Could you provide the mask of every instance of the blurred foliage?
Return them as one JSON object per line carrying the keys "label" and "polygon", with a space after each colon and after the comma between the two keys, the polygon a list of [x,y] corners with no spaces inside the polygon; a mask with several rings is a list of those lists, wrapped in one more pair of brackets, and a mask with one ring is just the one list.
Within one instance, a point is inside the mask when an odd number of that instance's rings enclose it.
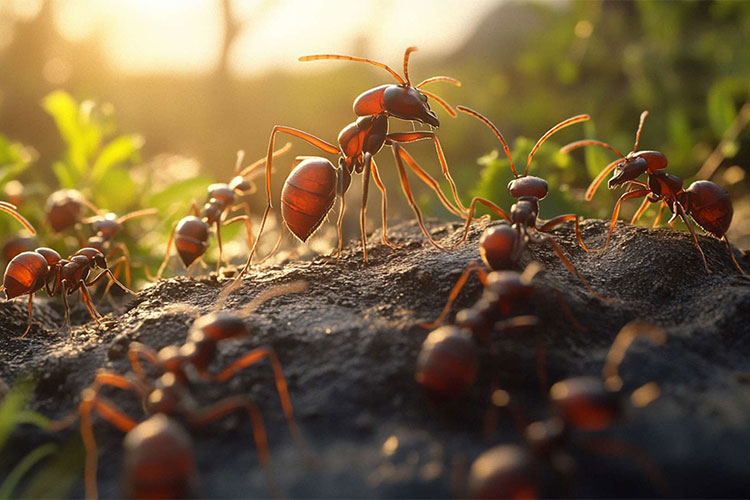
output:
{"label": "blurred foliage", "polygon": [[[77,479],[82,465],[82,456],[77,456],[71,449],[61,454],[57,443],[45,442],[36,446],[21,456],[18,449],[12,449],[8,444],[19,425],[33,425],[41,429],[47,429],[50,425],[50,420],[38,413],[28,409],[28,404],[33,394],[34,384],[30,378],[20,378],[4,397],[0,396],[0,458],[0,495],[0,499],[39,497],[33,494],[34,488],[38,488],[41,479],[46,485],[43,496],[48,497],[61,497],[66,495]],[[52,482],[45,481],[54,475],[59,480]],[[18,489],[19,485],[24,485],[23,491],[19,494]]]}

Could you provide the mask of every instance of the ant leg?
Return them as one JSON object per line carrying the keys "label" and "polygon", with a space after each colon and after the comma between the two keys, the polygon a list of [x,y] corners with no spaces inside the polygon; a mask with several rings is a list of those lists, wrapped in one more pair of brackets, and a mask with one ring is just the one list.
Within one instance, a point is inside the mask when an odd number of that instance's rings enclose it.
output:
{"label": "ant leg", "polygon": [[119,282],[110,269],[104,269],[102,272],[89,282],[84,283],[87,286],[92,286],[104,277],[106,276],[115,284],[125,292],[135,296],[139,295],[125,286],[120,282]]}
{"label": "ant leg", "polygon": [[589,292],[602,302],[612,302],[615,300],[611,298],[606,298],[597,293],[583,276],[579,273],[575,267],[564,254],[561,248],[551,235],[548,234],[541,237],[537,242],[541,243],[547,241],[551,244],[554,250],[557,255],[568,269],[573,274],[582,282]]}
{"label": "ant leg", "polygon": [[694,229],[687,216],[681,204],[679,203],[675,203],[676,212],[684,222],[688,228],[690,232],[694,242],[699,251],[704,264],[705,269],[708,274],[712,274],[711,270],[709,269],[705,255],[700,245],[696,234]]}
{"label": "ant leg", "polygon": [[638,209],[631,219],[630,224],[635,225],[649,207],[650,200],[646,197],[642,202]]}
{"label": "ant leg", "polygon": [[266,168],[265,173],[267,202],[261,222],[258,234],[249,255],[245,265],[235,279],[236,280],[241,279],[249,268],[253,257],[256,251],[268,216],[272,208],[271,177],[275,138],[276,134],[282,132],[286,133],[304,140],[310,144],[328,153],[337,155],[341,152],[335,146],[311,134],[290,127],[275,125],[272,130],[265,164]]}
{"label": "ant leg", "polygon": [[747,276],[747,274],[742,268],[737,261],[733,253],[731,245],[726,235],[727,234],[723,235],[722,239],[725,243],[728,249],[730,257],[737,268],[741,273],[742,275]]}
{"label": "ant leg", "polygon": [[398,249],[403,246],[392,243],[387,236],[387,201],[386,188],[381,179],[374,158],[371,158],[371,167],[373,179],[381,194],[382,235],[381,240],[383,244],[388,246],[392,249]]}
{"label": "ant leg", "polygon": [[662,471],[652,459],[642,450],[624,441],[615,438],[575,436],[571,438],[576,447],[585,451],[602,455],[625,456],[630,458],[645,472],[653,486],[660,490],[662,495],[669,496],[669,489],[667,480]]}
{"label": "ant leg", "polygon": [[453,303],[473,272],[476,272],[482,285],[486,285],[487,273],[482,263],[475,261],[469,263],[450,292],[447,302],[440,314],[433,322],[419,324],[424,328],[429,329],[433,329],[439,326],[444,320],[450,311]]}
{"label": "ant leg", "polygon": [[585,200],[590,202],[593,197],[596,190],[601,183],[616,167],[619,164],[623,161],[621,157],[620,159],[615,160],[606,166],[595,178],[588,187],[585,193]]}
{"label": "ant leg", "polygon": [[619,366],[626,354],[628,349],[634,340],[639,337],[645,337],[652,341],[655,345],[661,345],[666,342],[667,334],[663,329],[649,322],[638,320],[634,320],[623,326],[612,343],[605,360],[605,364],[602,371],[602,377],[610,390],[619,391],[622,387],[622,381],[619,375]]}
{"label": "ant leg", "polygon": [[466,241],[471,223],[474,219],[473,216],[477,203],[481,203],[499,216],[512,223],[512,220],[508,214],[494,203],[481,197],[476,197],[472,199],[469,208],[467,217],[462,236],[458,242],[450,247],[452,249],[456,248]]}
{"label": "ant leg", "polygon": [[128,349],[128,357],[132,368],[134,372],[142,381],[146,381],[146,374],[141,361],[141,356],[153,365],[159,365],[159,361],[157,351],[139,342],[131,342]]}
{"label": "ant leg", "polygon": [[449,247],[444,247],[434,241],[434,240],[424,225],[422,214],[413,197],[401,156],[401,149],[398,143],[393,142],[392,145],[394,157],[395,157],[400,179],[401,185],[408,202],[416,216],[418,224],[423,234],[430,244],[436,248],[442,250],[449,250]]}
{"label": "ant leg", "polygon": [[33,293],[29,294],[28,309],[28,320],[26,329],[22,335],[17,337],[13,337],[14,340],[19,339],[23,339],[27,335],[30,330],[32,326],[32,305]]}
{"label": "ant leg", "polygon": [[260,463],[265,473],[269,489],[274,497],[280,497],[280,493],[271,468],[267,435],[261,412],[255,403],[248,398],[236,396],[225,398],[208,407],[191,412],[186,417],[187,422],[192,426],[202,426],[219,419],[228,414],[238,409],[246,409],[251,420],[252,430]]}
{"label": "ant leg", "polygon": [[659,226],[664,210],[668,206],[666,202],[663,202],[659,209],[659,210],[655,219],[654,220],[652,227],[655,228]]}
{"label": "ant leg", "polygon": [[90,315],[95,320],[97,324],[100,324],[101,315],[96,309],[93,303],[93,300],[88,289],[84,280],[79,280],[78,285],[80,287],[81,295],[84,303],[87,308]]}
{"label": "ant leg", "polygon": [[[455,214],[462,218],[467,213],[467,209],[463,206],[457,192],[455,183],[449,171],[446,158],[440,142],[434,132],[421,131],[416,132],[396,133],[388,134],[387,139],[397,142],[404,143],[417,141],[425,139],[431,139],[434,143],[437,155],[442,171],[443,175],[450,184],[455,205],[461,213]],[[442,191],[439,191],[438,194],[445,205],[446,201],[443,201]],[[455,213],[451,207],[446,207],[454,213]],[[428,176],[432,182],[436,182],[432,178]]]}
{"label": "ant leg", "polygon": [[589,250],[583,241],[580,230],[579,215],[569,214],[556,217],[546,222],[540,227],[535,228],[540,232],[549,232],[554,227],[565,221],[571,220],[575,220],[575,232],[577,240],[582,249],[587,252],[593,252],[596,250]]}
{"label": "ant leg", "polygon": [[67,298],[68,294],[67,285],[68,284],[67,280],[61,280],[61,294],[63,299],[64,307],[64,325],[60,328],[66,327],[70,335],[72,336],[72,327],[70,317],[70,309],[69,304]]}
{"label": "ant leg", "polygon": [[[248,202],[242,202],[230,208],[230,211],[233,212],[238,211],[244,209],[245,211],[244,218],[246,230],[246,234],[248,239],[248,248],[252,248],[253,244],[252,228],[251,219],[250,206]],[[240,220],[236,217],[227,221],[222,225],[228,225],[235,222],[235,219]],[[291,143],[287,143],[288,145]]]}
{"label": "ant leg", "polygon": [[584,248],[585,251],[595,253],[602,252],[607,249],[618,218],[621,206],[624,201],[631,198],[646,196],[651,192],[649,189],[638,189],[624,193],[618,200],[616,204],[611,218],[609,231],[608,231],[604,247],[597,249],[590,249]]}
{"label": "ant leg", "polygon": [[220,220],[216,220],[215,224],[216,226],[217,240],[219,251],[219,255],[217,260],[216,271],[217,276],[221,270],[223,255],[223,248],[221,236],[221,229],[222,225]]}
{"label": "ant leg", "polygon": [[173,242],[176,229],[178,222],[175,222],[174,224],[168,240],[165,252],[165,257],[157,271],[156,280],[160,280],[169,260],[171,247]]}
{"label": "ant leg", "polygon": [[363,258],[364,263],[368,263],[367,248],[366,219],[366,210],[371,169],[370,167],[371,155],[368,153],[365,160],[364,165],[362,181],[362,206],[360,212],[360,223]]}
{"label": "ant leg", "polygon": [[269,359],[272,365],[277,392],[279,395],[284,413],[291,433],[298,447],[303,455],[307,457],[306,447],[296,422],[289,394],[288,386],[284,375],[282,369],[281,363],[273,350],[267,347],[261,347],[253,350],[247,353],[217,374],[212,377],[217,381],[224,382],[230,379],[237,371],[250,366],[266,358]]}
{"label": "ant leg", "polygon": [[337,239],[338,237],[337,249],[334,255],[335,258],[339,258],[343,249],[343,219],[346,207],[344,183],[342,175],[344,175],[343,170],[344,167],[340,167],[337,173],[337,195],[340,199],[340,207],[337,219]]}

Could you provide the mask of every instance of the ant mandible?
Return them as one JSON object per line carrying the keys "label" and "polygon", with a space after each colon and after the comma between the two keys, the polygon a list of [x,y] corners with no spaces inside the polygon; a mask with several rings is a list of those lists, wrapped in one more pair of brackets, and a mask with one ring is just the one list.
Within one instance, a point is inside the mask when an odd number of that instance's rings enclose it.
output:
{"label": "ant mandible", "polygon": [[[548,221],[539,220],[539,201],[546,197],[548,190],[548,183],[544,179],[528,175],[528,168],[535,154],[542,144],[553,134],[566,127],[589,119],[589,115],[578,115],[567,119],[550,128],[537,142],[528,155],[524,175],[518,175],[510,150],[502,134],[490,120],[474,110],[464,106],[457,106],[458,110],[476,118],[485,124],[498,138],[509,161],[514,177],[508,184],[509,193],[518,201],[512,205],[510,216],[493,202],[477,196],[471,202],[463,234],[455,246],[462,244],[466,240],[477,203],[481,203],[509,222],[512,226],[502,225],[487,228],[479,241],[480,255],[491,270],[505,269],[517,264],[527,244],[549,242],[557,255],[570,272],[580,279],[589,292],[598,299],[607,302],[612,300],[603,297],[595,291],[564,254],[560,246],[550,234],[536,237],[529,232],[533,229],[536,233],[547,233],[556,226],[567,221],[574,220],[576,236],[579,242],[583,246],[577,215],[571,214],[558,216]],[[465,274],[457,285],[462,285],[468,276]],[[461,286],[450,295],[457,294]],[[467,273],[472,270],[467,268]]]}
{"label": "ant mandible", "polygon": [[[455,215],[464,218],[466,211],[460,201],[441,146],[433,131],[420,131],[388,133],[389,117],[413,121],[439,128],[439,119],[428,103],[428,98],[432,98],[452,116],[456,116],[455,112],[445,100],[421,88],[428,84],[440,81],[460,86],[460,81],[444,76],[431,77],[413,86],[409,78],[408,65],[410,55],[417,47],[408,47],[404,55],[404,77],[385,64],[365,58],[332,54],[315,55],[300,57],[299,61],[342,60],[367,63],[388,71],[396,80],[398,84],[387,84],[368,90],[356,98],[353,106],[354,112],[359,118],[342,129],[338,136],[338,147],[311,134],[291,127],[276,125],[271,131],[266,168],[266,186],[267,204],[256,241],[245,266],[238,277],[242,276],[248,268],[272,205],[271,182],[272,154],[276,134],[283,132],[301,139],[327,153],[338,156],[338,167],[323,157],[298,157],[299,162],[285,181],[281,196],[281,212],[284,223],[298,239],[304,242],[318,229],[333,206],[336,196],[340,198],[340,209],[337,222],[338,238],[337,257],[341,253],[343,246],[342,224],[345,207],[345,194],[350,185],[352,173],[361,173],[363,190],[360,224],[364,263],[367,262],[367,238],[365,228],[365,215],[370,174],[382,195],[382,243],[392,248],[398,247],[387,239],[387,213],[386,188],[381,180],[374,156],[386,145],[392,148],[398,169],[401,187],[416,217],[422,233],[431,244],[440,249],[446,249],[434,241],[424,225],[421,212],[414,199],[407,177],[404,162],[435,192],[444,206]],[[421,140],[433,140],[443,174],[451,186],[456,207],[444,196],[436,180],[420,167],[409,153],[400,145]]]}
{"label": "ant mandible", "polygon": [[[196,373],[202,380],[226,382],[239,371],[266,359],[271,362],[275,383],[290,430],[298,447],[307,459],[304,442],[296,423],[287,385],[279,359],[271,347],[259,347],[245,354],[217,373],[208,370],[221,342],[251,335],[252,331],[243,320],[265,301],[282,294],[303,292],[308,286],[306,282],[293,282],[262,292],[237,313],[220,312],[227,298],[238,286],[229,286],[222,291],[213,312],[197,318],[190,329],[184,344],[166,346],[158,351],[138,342],[131,343],[127,352],[132,372],[125,375],[100,370],[91,385],[82,391],[78,412],[81,434],[86,451],[85,486],[87,498],[97,498],[97,447],[92,425],[93,411],[126,434],[125,487],[135,497],[145,498],[158,492],[160,497],[179,497],[189,491],[194,478],[194,462],[192,446],[179,420],[191,426],[204,426],[237,410],[246,410],[250,418],[260,463],[263,467],[272,493],[278,493],[271,470],[267,436],[261,413],[255,402],[247,396],[228,396],[206,407],[200,407],[191,394],[191,373]],[[105,385],[133,392],[141,399],[148,418],[139,424],[100,393]],[[162,468],[171,481],[155,481],[149,466],[156,463]],[[65,428],[74,422],[75,414],[56,423],[56,428]],[[164,451],[171,445],[186,452],[181,459],[173,453]],[[141,360],[147,361],[158,375],[150,377]]]}
{"label": "ant mandible", "polygon": [[[518,410],[512,406],[509,397],[501,401],[509,407],[517,425],[523,429],[525,445],[499,445],[485,452],[472,464],[469,481],[469,497],[474,498],[537,498],[555,493],[546,490],[544,471],[551,469],[554,475],[554,483],[569,486],[576,468],[574,460],[566,450],[571,447],[628,455],[636,459],[656,486],[663,488],[665,484],[662,474],[641,451],[624,442],[608,439],[573,436],[572,430],[598,431],[609,427],[623,416],[622,385],[618,368],[633,340],[638,337],[646,337],[659,346],[666,341],[666,333],[660,328],[645,321],[632,321],[624,326],[617,335],[607,355],[601,377],[577,377],[563,380],[553,385],[548,393],[556,416],[526,425]],[[635,390],[629,398],[635,407],[644,407],[659,397],[658,386],[651,381]]]}
{"label": "ant mandible", "polygon": [[[104,253],[94,248],[82,248],[67,259],[62,259],[59,253],[52,249],[41,247],[34,251],[22,252],[12,259],[6,268],[0,291],[5,290],[8,299],[28,294],[28,326],[20,338],[25,337],[32,325],[33,295],[44,287],[50,296],[54,296],[58,293],[62,294],[65,313],[65,325],[72,334],[68,301],[67,297],[79,289],[83,301],[90,315],[99,324],[101,316],[96,309],[88,287],[92,286],[106,276],[126,292],[134,295],[138,295],[119,282],[108,267]],[[103,271],[90,281],[86,281],[91,270],[101,269]]]}
{"label": "ant mandible", "polygon": [[[560,151],[567,153],[583,146],[594,145],[609,149],[620,157],[605,167],[590,184],[585,195],[586,200],[590,201],[599,185],[610,172],[614,172],[612,177],[608,180],[608,187],[612,189],[617,186],[626,185],[634,188],[625,192],[618,200],[614,208],[604,247],[600,249],[588,249],[581,243],[585,251],[592,252],[600,252],[606,250],[615,227],[621,206],[624,201],[633,198],[646,197],[643,201],[631,220],[631,224],[637,222],[651,203],[662,203],[653,226],[658,226],[665,206],[673,213],[669,221],[671,226],[679,215],[687,227],[700,254],[707,273],[711,273],[706,259],[688,215],[706,232],[725,242],[733,263],[742,274],[746,275],[734,256],[730,243],[726,235],[732,220],[733,210],[731,199],[727,191],[711,181],[702,180],[693,182],[687,189],[683,189],[683,180],[677,176],[666,172],[667,158],[663,153],[656,151],[639,151],[638,147],[642,130],[648,111],[643,111],[640,117],[633,150],[625,156],[610,144],[596,140],[582,140],[571,143],[563,147]],[[649,176],[647,182],[636,180],[643,172]]]}
{"label": "ant mandible", "polygon": [[8,202],[0,201],[0,211],[7,213],[17,220],[20,223],[32,234],[30,235],[35,235],[36,231],[29,221],[22,216],[18,211],[16,206]]}
{"label": "ant mandible", "polygon": [[[234,171],[234,177],[227,183],[218,183],[208,186],[208,200],[200,210],[194,202],[191,207],[192,214],[184,217],[174,224],[167,245],[164,258],[157,272],[157,279],[161,277],[169,260],[171,248],[173,241],[183,265],[188,268],[207,251],[210,226],[215,225],[219,251],[216,272],[220,271],[222,263],[223,249],[221,235],[221,227],[239,222],[244,222],[249,245],[254,249],[249,211],[249,205],[246,201],[235,205],[236,197],[251,194],[255,189],[255,185],[250,181],[254,173],[265,164],[267,158],[263,157],[245,168],[241,167],[244,157],[244,151],[238,151]],[[286,153],[292,146],[288,142],[284,147],[276,151],[269,151],[269,158],[274,158]],[[225,218],[228,212],[243,209],[247,212],[243,215],[239,215],[229,219]]]}

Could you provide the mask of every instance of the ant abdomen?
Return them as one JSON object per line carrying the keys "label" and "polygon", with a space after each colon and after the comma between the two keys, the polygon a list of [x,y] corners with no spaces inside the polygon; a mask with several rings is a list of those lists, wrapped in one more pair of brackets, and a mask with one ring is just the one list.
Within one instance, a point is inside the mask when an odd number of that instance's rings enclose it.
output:
{"label": "ant abdomen", "polygon": [[178,224],[176,228],[175,243],[178,253],[185,266],[188,266],[205,253],[208,246],[209,229],[206,223],[196,216],[185,216]]}
{"label": "ant abdomen", "polygon": [[295,236],[304,242],[317,230],[332,207],[336,197],[337,177],[336,170],[329,160],[319,157],[307,158],[297,165],[285,181],[281,196],[282,208],[282,216],[287,226]]}
{"label": "ant abdomen", "polygon": [[719,238],[725,235],[731,223],[733,215],[733,207],[729,193],[721,187],[710,181],[701,180],[691,184],[685,191],[688,195],[687,204],[687,210],[695,221],[705,230]]}
{"label": "ant abdomen", "polygon": [[8,299],[12,299],[19,296],[27,294],[31,294],[39,290],[44,286],[49,270],[48,260],[42,255],[35,251],[27,251],[19,254],[10,261],[5,271],[3,285]]}

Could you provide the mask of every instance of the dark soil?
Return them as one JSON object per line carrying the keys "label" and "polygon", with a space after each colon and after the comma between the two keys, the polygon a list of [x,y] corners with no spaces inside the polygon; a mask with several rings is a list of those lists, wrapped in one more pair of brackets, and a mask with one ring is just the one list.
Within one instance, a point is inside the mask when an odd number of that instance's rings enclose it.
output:
{"label": "dark soil", "polygon": [[[378,244],[371,249],[369,265],[362,264],[359,244],[349,248],[340,260],[324,257],[252,269],[242,288],[229,297],[227,309],[238,309],[258,293],[278,284],[303,279],[311,283],[308,292],[277,297],[264,304],[247,320],[255,334],[223,344],[214,366],[222,367],[257,345],[272,345],[282,361],[301,429],[320,464],[308,468],[294,447],[275,392],[270,368],[265,362],[243,371],[226,384],[198,384],[196,394],[204,404],[232,394],[249,394],[260,404],[268,427],[274,472],[286,497],[445,497],[461,495],[463,479],[473,458],[494,444],[522,441],[505,412],[488,413],[493,383],[510,392],[530,419],[550,416],[537,375],[537,346],[546,345],[548,382],[575,375],[598,375],[611,340],[626,322],[641,317],[665,327],[670,338],[663,347],[636,340],[621,368],[627,392],[649,381],[658,381],[663,396],[646,408],[630,410],[627,420],[598,435],[626,440],[648,454],[667,476],[669,497],[749,497],[750,485],[750,286],[739,275],[721,241],[700,237],[713,274],[707,275],[688,233],[619,224],[610,249],[602,254],[586,254],[576,247],[570,225],[553,232],[575,265],[599,293],[618,299],[610,305],[595,300],[546,245],[529,247],[522,265],[533,259],[543,263],[535,304],[541,323],[534,331],[495,337],[496,355],[483,354],[478,384],[455,402],[432,399],[414,380],[415,361],[427,332],[418,323],[436,318],[453,284],[469,261],[478,260],[477,240],[486,223],[473,228],[470,240],[456,251],[444,252],[428,246],[413,223],[393,228],[391,238],[405,247],[395,252]],[[76,408],[80,393],[100,367],[123,374],[129,369],[125,352],[129,342],[137,340],[155,348],[183,343],[193,316],[164,307],[175,303],[188,304],[201,314],[210,311],[225,280],[180,278],[166,280],[144,290],[121,314],[108,314],[101,329],[90,323],[76,326],[73,337],[49,334],[62,323],[57,303],[35,302],[36,325],[25,340],[12,340],[26,325],[26,305],[23,300],[0,303],[0,377],[10,383],[22,373],[38,374],[35,409],[57,418]],[[202,497],[262,497],[270,494],[257,460],[248,419],[241,415],[193,432],[197,453]],[[662,495],[631,458],[575,452],[579,472],[571,494],[575,497],[625,497]],[[98,419],[95,429],[99,444],[101,496],[118,496],[122,433]],[[20,455],[49,435],[23,426],[24,434],[12,442]],[[107,395],[132,416],[142,415],[138,402],[127,393],[107,390]],[[583,225],[584,238],[594,246],[602,245],[607,224],[592,220]],[[454,309],[468,306],[478,299],[482,287],[472,278]],[[430,225],[435,238],[457,239],[458,225]],[[579,330],[561,308],[554,290],[559,291],[586,332]],[[488,416],[497,414],[497,424],[485,430]],[[396,448],[382,446],[394,435]],[[78,310],[77,320],[85,321],[85,310]],[[747,269],[750,258],[737,254]],[[73,494],[83,494],[80,480]]]}

